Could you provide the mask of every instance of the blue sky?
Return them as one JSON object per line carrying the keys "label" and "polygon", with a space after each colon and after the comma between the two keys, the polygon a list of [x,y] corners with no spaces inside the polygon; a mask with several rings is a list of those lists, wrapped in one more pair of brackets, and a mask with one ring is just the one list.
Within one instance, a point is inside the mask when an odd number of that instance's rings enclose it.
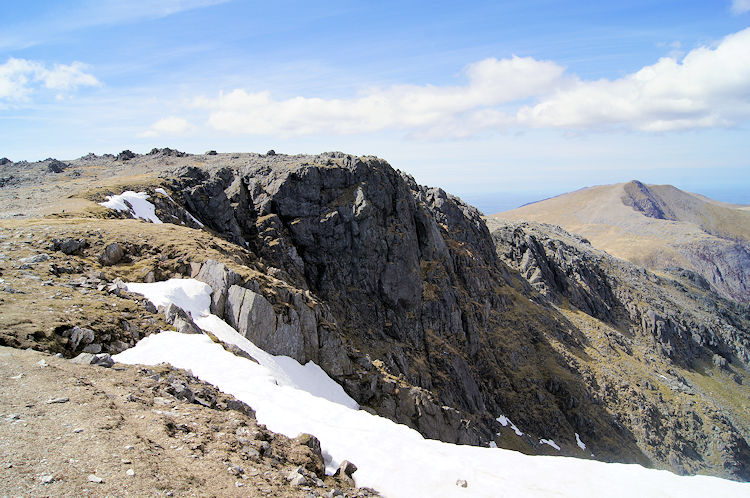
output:
{"label": "blue sky", "polygon": [[648,183],[669,183],[729,201],[750,203],[750,0],[613,2],[537,0],[521,2],[411,2],[182,0],[120,1],[4,1],[0,11],[0,153],[12,159],[74,158],[86,154],[169,146],[196,153],[207,150],[303,153],[333,150],[381,156],[425,185],[441,186],[490,211],[591,185],[639,179]]}

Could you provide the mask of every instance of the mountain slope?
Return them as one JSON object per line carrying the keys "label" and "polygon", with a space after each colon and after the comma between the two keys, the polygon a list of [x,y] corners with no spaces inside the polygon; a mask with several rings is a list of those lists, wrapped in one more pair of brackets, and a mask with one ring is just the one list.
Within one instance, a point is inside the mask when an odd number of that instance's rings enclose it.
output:
{"label": "mountain slope", "polygon": [[729,298],[745,303],[750,301],[750,212],[741,207],[721,203],[665,185],[645,185],[636,181],[626,183],[588,188],[491,216],[495,219],[534,221],[562,226],[570,232],[582,235],[591,241],[594,246],[616,256],[653,269],[663,269],[675,266],[694,271],[706,279],[714,290]]}
{"label": "mountain slope", "polygon": [[[25,164],[19,181],[0,195],[0,212],[10,212],[40,188],[56,188],[66,199],[64,213],[52,203],[34,206],[52,218],[4,221],[4,284],[27,292],[4,295],[3,343],[19,347],[31,346],[72,356],[91,345],[116,354],[156,329],[170,327],[191,330],[190,319],[156,315],[118,285],[116,279],[150,282],[192,276],[213,288],[211,311],[268,352],[317,363],[365,409],[416,429],[425,436],[450,442],[498,446],[535,454],[567,455],[635,463],[678,471],[750,480],[746,450],[747,412],[725,403],[744,388],[731,386],[709,396],[694,387],[726,374],[721,365],[696,373],[694,363],[720,355],[740,382],[747,382],[747,329],[742,311],[693,284],[685,284],[696,297],[667,308],[637,306],[645,293],[615,290],[604,274],[599,277],[601,292],[563,296],[575,303],[575,311],[543,296],[515,268],[514,258],[504,260],[478,211],[439,189],[423,187],[379,158],[330,153],[313,156],[228,154],[195,156],[159,151],[127,160],[92,156],[69,162],[65,173],[46,172],[46,164]],[[144,190],[161,225],[126,218],[142,215],[136,207],[115,211],[98,204],[127,190]],[[632,320],[630,307],[648,320],[641,337],[657,346],[651,354],[632,357],[620,327]],[[547,258],[552,274],[585,281],[600,270]],[[681,408],[691,400],[678,393],[684,384],[701,403],[689,413]],[[92,330],[86,344],[70,331],[75,325]],[[705,301],[700,317],[685,312],[684,307]],[[637,283],[658,277],[646,272],[628,272]],[[686,329],[699,324],[693,344],[684,345]],[[525,255],[524,240],[511,238],[512,250]],[[39,263],[20,262],[36,252],[47,254]],[[32,308],[51,309],[50,313],[27,314]],[[644,434],[642,419],[652,420]]]}
{"label": "mountain slope", "polygon": [[[585,350],[588,356],[580,365],[588,371],[585,377],[601,386],[599,394],[616,417],[635,434],[638,444],[651,458],[668,460],[675,467],[695,470],[721,453],[735,455],[723,463],[725,469],[734,466],[746,474],[750,456],[747,438],[750,420],[747,402],[750,398],[745,382],[750,362],[750,321],[744,307],[715,296],[695,273],[682,271],[668,277],[658,276],[592,247],[586,240],[568,233],[557,226],[527,222],[495,223],[492,234],[500,257],[515,269],[557,309],[571,320],[587,338]],[[711,436],[721,426],[721,438]]]}

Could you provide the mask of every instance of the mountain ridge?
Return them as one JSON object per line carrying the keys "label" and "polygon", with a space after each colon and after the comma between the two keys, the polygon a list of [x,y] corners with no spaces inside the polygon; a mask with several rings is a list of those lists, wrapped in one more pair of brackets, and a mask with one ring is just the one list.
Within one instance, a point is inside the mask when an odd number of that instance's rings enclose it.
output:
{"label": "mountain ridge", "polygon": [[[380,158],[334,153],[306,156],[255,154],[181,155],[159,151],[146,156],[84,158],[69,162],[60,174],[49,171],[47,163],[26,165],[20,180],[0,196],[0,212],[11,213],[38,189],[59,189],[76,211],[49,213],[47,219],[3,220],[15,258],[30,256],[23,242],[28,230],[35,247],[51,256],[57,275],[44,273],[53,287],[71,285],[67,275],[78,275],[72,296],[88,305],[118,279],[151,282],[192,275],[213,286],[212,312],[233,322],[243,335],[302,361],[315,360],[364,408],[419,430],[426,437],[467,444],[495,445],[535,454],[556,454],[642,464],[684,473],[708,473],[741,480],[749,479],[746,433],[748,414],[730,400],[744,395],[747,376],[747,329],[741,309],[701,287],[699,278],[660,276],[642,269],[622,270],[635,284],[612,285],[612,261],[566,241],[573,235],[555,231],[549,250],[537,235],[511,230],[512,237],[497,237],[474,208],[440,189],[424,187]],[[83,347],[61,334],[76,324],[93,331],[92,343],[113,354],[134,343],[134,326],[140,336],[170,325],[132,304],[110,321],[98,313],[23,317],[6,313],[3,343],[17,347],[30,346],[71,356]],[[134,211],[113,211],[97,204],[126,190],[144,190],[163,225],[133,220]],[[27,279],[18,263],[3,268],[9,286],[43,291],[42,280]],[[32,293],[7,295],[5,309],[27,309],[35,298]],[[545,264],[557,285],[547,294],[535,286]],[[112,243],[121,247],[121,259],[107,265],[101,257]],[[83,240],[79,248],[67,255],[53,239]],[[665,309],[651,295],[676,296]],[[696,395],[702,401],[697,409],[683,410]],[[590,448],[584,452],[577,443],[579,435]],[[554,439],[560,450],[542,442]],[[57,310],[54,299],[43,304]]]}

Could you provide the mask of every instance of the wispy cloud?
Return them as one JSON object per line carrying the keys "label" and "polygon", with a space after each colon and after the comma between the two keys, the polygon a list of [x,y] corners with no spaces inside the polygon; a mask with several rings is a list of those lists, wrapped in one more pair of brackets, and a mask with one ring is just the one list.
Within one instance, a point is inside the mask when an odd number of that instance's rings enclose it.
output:
{"label": "wispy cloud", "polygon": [[731,10],[734,14],[738,15],[750,11],[750,0],[732,0]]}
{"label": "wispy cloud", "polygon": [[149,129],[139,134],[138,137],[149,138],[179,135],[190,131],[195,128],[186,120],[178,117],[171,116],[159,120],[152,124]]}
{"label": "wispy cloud", "polygon": [[130,23],[137,21],[162,18],[185,11],[207,7],[227,2],[228,0],[82,0],[73,4],[47,18],[40,18],[21,20],[7,26],[0,34],[0,48],[15,49],[37,45],[77,30],[100,26],[110,26]]}
{"label": "wispy cloud", "polygon": [[4,64],[0,65],[0,103],[12,103],[28,101],[32,93],[39,88],[44,88],[57,91],[73,91],[82,86],[99,86],[100,84],[96,77],[86,71],[88,67],[80,62],[74,62],[68,65],[62,64],[55,64],[50,68],[39,62],[15,58],[9,58]]}
{"label": "wispy cloud", "polygon": [[730,126],[750,117],[750,28],[725,37],[716,47],[703,46],[689,51],[684,58],[668,57],[619,79],[588,81],[567,73],[563,67],[551,61],[541,61],[531,58],[488,59],[469,65],[465,72],[468,83],[460,86],[396,85],[383,89],[370,89],[350,99],[328,99],[301,96],[283,100],[274,99],[270,91],[250,92],[239,88],[214,98],[198,98],[195,105],[209,110],[208,124],[217,130],[248,134],[290,136],[321,134],[348,134],[395,130],[411,135],[430,137],[441,136],[464,137],[490,130],[517,128],[557,128],[578,130],[609,128],[619,128],[652,132]]}

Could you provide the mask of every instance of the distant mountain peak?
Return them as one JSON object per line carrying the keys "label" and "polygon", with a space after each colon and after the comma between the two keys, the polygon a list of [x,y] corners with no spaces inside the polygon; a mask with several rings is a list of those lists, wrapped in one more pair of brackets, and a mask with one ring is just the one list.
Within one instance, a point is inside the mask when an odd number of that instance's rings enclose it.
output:
{"label": "distant mountain peak", "polygon": [[678,267],[696,272],[708,281],[714,290],[738,302],[750,303],[750,211],[678,189],[671,185],[647,185],[637,179],[621,184],[597,186],[573,192],[496,215],[498,219],[521,220],[555,224],[589,239],[594,246],[618,257],[655,270]]}

